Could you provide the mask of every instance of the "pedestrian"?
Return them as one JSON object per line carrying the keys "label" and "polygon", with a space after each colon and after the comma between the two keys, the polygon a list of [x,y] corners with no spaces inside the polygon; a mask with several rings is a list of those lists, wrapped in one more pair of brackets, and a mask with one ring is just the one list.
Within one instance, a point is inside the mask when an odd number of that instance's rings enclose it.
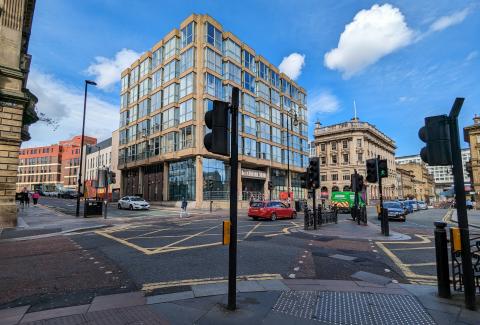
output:
{"label": "pedestrian", "polygon": [[32,195],[33,202],[34,206],[36,206],[38,202],[38,200],[40,196],[41,195],[37,192],[39,191],[35,191]]}
{"label": "pedestrian", "polygon": [[27,189],[25,196],[25,203],[27,207],[29,207],[30,199],[30,194]]}
{"label": "pedestrian", "polygon": [[180,216],[181,218],[184,217],[188,217],[187,210],[187,205],[188,203],[185,197],[182,198],[181,208],[181,212]]}
{"label": "pedestrian", "polygon": [[21,193],[20,191],[19,199],[20,203],[20,207],[23,209],[24,208],[25,200],[23,191],[23,189]]}
{"label": "pedestrian", "polygon": [[25,186],[21,193],[21,200],[20,200],[22,208],[23,208],[27,206],[27,202],[29,201],[28,191]]}

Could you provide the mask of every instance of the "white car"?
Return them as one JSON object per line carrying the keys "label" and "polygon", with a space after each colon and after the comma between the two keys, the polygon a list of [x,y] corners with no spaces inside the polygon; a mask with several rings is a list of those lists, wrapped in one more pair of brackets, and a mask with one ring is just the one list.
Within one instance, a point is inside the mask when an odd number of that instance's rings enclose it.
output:
{"label": "white car", "polygon": [[150,208],[150,204],[142,198],[137,196],[124,196],[126,197],[122,197],[118,202],[118,206],[117,204],[118,209],[142,210],[147,210]]}
{"label": "white car", "polygon": [[427,210],[428,208],[427,204],[423,201],[417,201],[418,205],[420,210]]}

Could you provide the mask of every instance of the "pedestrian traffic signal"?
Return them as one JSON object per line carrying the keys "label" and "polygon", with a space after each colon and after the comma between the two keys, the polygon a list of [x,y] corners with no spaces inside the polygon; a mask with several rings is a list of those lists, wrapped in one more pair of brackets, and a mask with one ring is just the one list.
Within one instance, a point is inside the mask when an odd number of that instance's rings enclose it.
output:
{"label": "pedestrian traffic signal", "polygon": [[364,179],[363,175],[358,175],[357,187],[357,191],[359,192],[363,191],[364,185]]}
{"label": "pedestrian traffic signal", "polygon": [[366,170],[367,174],[366,179],[369,183],[375,183],[378,181],[377,172],[377,159],[375,158],[373,159],[368,159],[366,162]]}
{"label": "pedestrian traffic signal", "polygon": [[226,156],[230,156],[229,147],[229,135],[228,131],[229,119],[229,106],[227,102],[215,100],[213,103],[213,109],[205,113],[205,123],[208,128],[212,130],[212,132],[208,133],[204,136],[204,144],[207,150],[214,153]]}
{"label": "pedestrian traffic signal", "polygon": [[419,130],[419,138],[427,145],[421,149],[420,155],[423,161],[431,166],[444,166],[453,164],[452,157],[450,139],[450,132],[449,117],[446,115],[441,115],[437,116],[425,117],[425,126]]}
{"label": "pedestrian traffic signal", "polygon": [[388,177],[388,169],[387,160],[383,159],[384,160],[378,160],[378,174],[380,178],[383,178]]}
{"label": "pedestrian traffic signal", "polygon": [[271,191],[273,190],[274,186],[273,187],[273,182],[272,181],[268,181],[268,190]]}
{"label": "pedestrian traffic signal", "polygon": [[306,172],[300,174],[301,188],[308,188],[308,173]]}
{"label": "pedestrian traffic signal", "polygon": [[308,180],[307,185],[308,188],[317,189],[320,187],[320,164],[319,159],[318,157],[314,157],[309,159],[309,166],[307,170],[308,177],[307,180]]}

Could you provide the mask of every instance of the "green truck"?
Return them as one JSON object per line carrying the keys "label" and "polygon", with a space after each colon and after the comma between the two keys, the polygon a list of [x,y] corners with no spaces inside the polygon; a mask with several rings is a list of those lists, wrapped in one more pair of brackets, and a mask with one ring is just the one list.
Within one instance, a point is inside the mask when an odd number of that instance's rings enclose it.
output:
{"label": "green truck", "polygon": [[[337,207],[340,213],[351,213],[351,207],[355,206],[354,205],[354,201],[355,193],[353,192],[348,191],[345,191],[341,192],[332,192],[331,199],[331,205]],[[366,206],[361,194],[361,193],[358,194],[359,202],[358,200],[359,207],[364,207]]]}

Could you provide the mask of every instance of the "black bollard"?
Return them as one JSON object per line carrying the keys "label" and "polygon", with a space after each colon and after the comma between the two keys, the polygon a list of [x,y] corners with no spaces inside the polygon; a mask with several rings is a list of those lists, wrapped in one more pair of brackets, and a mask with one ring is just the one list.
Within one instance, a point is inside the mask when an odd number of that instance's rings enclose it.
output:
{"label": "black bollard", "polygon": [[435,241],[436,259],[437,279],[438,293],[439,297],[446,298],[450,298],[451,296],[450,288],[449,269],[448,251],[447,242],[447,236],[446,229],[447,223],[439,221],[434,222],[435,228],[434,233]]}

